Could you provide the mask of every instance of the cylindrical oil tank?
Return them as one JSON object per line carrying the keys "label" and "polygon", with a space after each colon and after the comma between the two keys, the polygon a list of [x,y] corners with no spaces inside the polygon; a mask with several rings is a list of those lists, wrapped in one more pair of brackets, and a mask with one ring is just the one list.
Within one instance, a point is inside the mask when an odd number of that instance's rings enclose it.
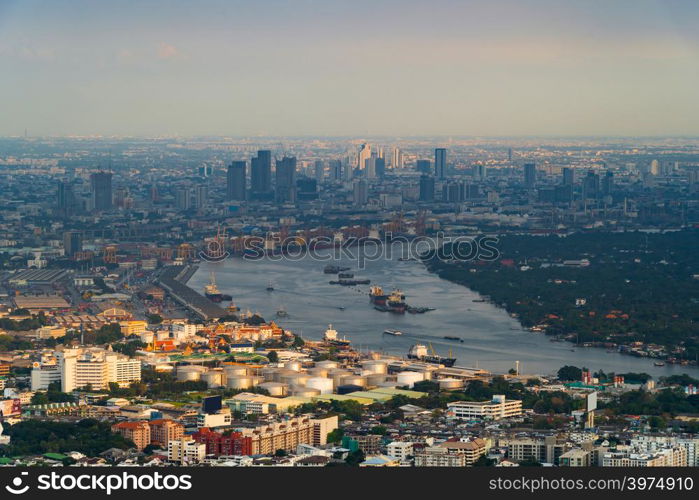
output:
{"label": "cylindrical oil tank", "polygon": [[181,366],[177,368],[177,381],[199,381],[203,372],[207,370],[206,368],[201,366],[188,365],[186,366]]}
{"label": "cylindrical oil tank", "polygon": [[291,361],[286,362],[284,366],[287,369],[297,372],[299,372],[301,369],[302,364],[298,361],[294,360],[289,360]]}
{"label": "cylindrical oil tank", "polygon": [[352,373],[347,370],[341,369],[337,369],[333,370],[330,370],[327,377],[333,380],[334,388],[343,384],[342,379],[347,376],[352,375]]}
{"label": "cylindrical oil tank", "polygon": [[405,372],[400,372],[397,376],[397,382],[399,386],[404,386],[413,387],[414,383],[424,380],[424,375],[419,372],[403,371]]}
{"label": "cylindrical oil tank", "polygon": [[223,380],[224,382],[224,372],[221,370],[210,370],[202,374],[201,379],[206,382],[208,387],[219,387],[224,385]]}
{"label": "cylindrical oil tank", "polygon": [[464,387],[463,381],[455,378],[444,378],[437,381],[441,390],[453,390],[460,389]]}
{"label": "cylindrical oil tank", "polygon": [[383,374],[387,373],[387,363],[383,361],[379,360],[371,360],[362,362],[362,369],[370,372]]}
{"label": "cylindrical oil tank", "polygon": [[248,375],[248,370],[245,366],[229,365],[224,365],[223,370],[227,377],[243,376]]}
{"label": "cylindrical oil tank", "polygon": [[320,391],[317,389],[310,388],[297,386],[293,386],[289,388],[292,396],[302,397],[306,397],[308,398],[320,395]]}
{"label": "cylindrical oil tank", "polygon": [[303,373],[297,373],[285,375],[281,377],[281,382],[289,385],[304,386],[311,377],[310,375]]}
{"label": "cylindrical oil tank", "polygon": [[328,370],[336,369],[338,367],[338,363],[334,361],[326,360],[325,361],[321,361],[316,363],[315,366],[317,368],[324,368]]}
{"label": "cylindrical oil tank", "polygon": [[277,382],[282,382],[284,377],[287,376],[293,375],[299,373],[288,369],[282,368],[280,369],[279,369],[274,373],[272,377],[272,381]]}
{"label": "cylindrical oil tank", "polygon": [[268,391],[270,396],[274,396],[278,397],[285,396],[287,393],[288,386],[286,384],[275,382],[266,382],[259,385],[258,387],[264,389]]}
{"label": "cylindrical oil tank", "polygon": [[314,367],[308,370],[308,374],[312,376],[317,377],[327,378],[329,373],[329,370],[325,368],[319,367]]}
{"label": "cylindrical oil tank", "polygon": [[240,390],[244,390],[252,388],[255,384],[254,378],[249,376],[235,376],[233,377],[228,377],[226,381],[226,387],[230,389]]}
{"label": "cylindrical oil tank", "polygon": [[368,386],[377,386],[381,383],[385,382],[387,378],[385,374],[376,373],[372,373],[365,376],[367,383]]}
{"label": "cylindrical oil tank", "polygon": [[342,385],[338,386],[336,390],[338,394],[342,395],[363,390],[363,387],[355,385],[347,384],[349,385]]}
{"label": "cylindrical oil tank", "polygon": [[341,385],[354,385],[362,387],[366,386],[366,378],[358,375],[349,375],[341,378]]}
{"label": "cylindrical oil tank", "polygon": [[266,367],[266,368],[261,369],[260,374],[265,381],[274,381],[275,376],[279,369],[279,368]]}
{"label": "cylindrical oil tank", "polygon": [[333,391],[333,380],[328,378],[313,377],[307,380],[306,386],[307,388],[319,390],[320,394],[331,394]]}

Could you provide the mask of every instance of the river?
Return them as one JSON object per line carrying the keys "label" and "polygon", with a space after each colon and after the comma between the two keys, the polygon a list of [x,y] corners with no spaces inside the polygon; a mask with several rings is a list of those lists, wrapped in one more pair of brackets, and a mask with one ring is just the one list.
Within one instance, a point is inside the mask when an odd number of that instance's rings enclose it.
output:
{"label": "river", "polygon": [[[671,365],[656,368],[651,360],[624,355],[598,348],[581,348],[566,342],[551,342],[549,336],[525,330],[503,310],[487,302],[472,302],[480,296],[467,288],[442,279],[427,271],[419,261],[398,261],[394,258],[367,262],[360,271],[355,262],[347,259],[321,261],[308,256],[296,260],[274,256],[252,261],[237,257],[216,263],[203,262],[188,284],[200,293],[213,270],[220,290],[231,295],[241,310],[255,312],[306,338],[319,340],[329,324],[353,342],[354,348],[375,350],[394,355],[404,356],[412,344],[419,342],[432,345],[439,354],[446,355],[451,351],[459,366],[476,367],[503,373],[520,361],[520,374],[554,374],[563,364],[610,372],[645,372],[656,376],[695,372],[696,368]],[[398,315],[374,310],[368,299],[369,284],[351,287],[328,284],[336,276],[322,273],[328,263],[350,267],[356,278],[365,278],[389,291],[395,286],[405,293],[407,303],[416,306],[429,306],[437,309],[426,313]],[[399,337],[382,334],[388,328],[400,330],[405,334]],[[275,313],[282,308],[288,312],[288,317],[278,318]],[[463,342],[445,340],[444,336],[462,337]],[[265,290],[271,281],[274,291]]]}

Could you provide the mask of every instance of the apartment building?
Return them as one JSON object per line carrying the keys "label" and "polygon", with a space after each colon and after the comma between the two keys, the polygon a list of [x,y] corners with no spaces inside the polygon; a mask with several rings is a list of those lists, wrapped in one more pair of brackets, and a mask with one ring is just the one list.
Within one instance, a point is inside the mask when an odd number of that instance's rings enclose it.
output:
{"label": "apartment building", "polygon": [[150,427],[147,422],[121,422],[111,426],[112,432],[117,433],[130,440],[135,444],[137,449],[141,450],[151,443],[151,436]]}
{"label": "apartment building", "polygon": [[560,439],[555,436],[547,436],[539,438],[532,437],[512,439],[505,441],[508,448],[508,458],[513,461],[536,461],[542,463],[558,464],[559,457],[573,446],[564,439]]}
{"label": "apartment building", "polygon": [[252,454],[272,454],[281,449],[287,451],[294,451],[299,444],[307,444],[320,445],[323,440],[327,441],[327,433],[337,428],[337,416],[321,419],[313,419],[307,416],[302,416],[252,428],[241,429],[242,436],[250,438]]}
{"label": "apartment building", "polygon": [[484,439],[478,438],[468,441],[448,441],[435,446],[427,447],[415,453],[415,466],[422,467],[461,467],[473,465],[482,455],[486,454],[488,448],[487,443]]}
{"label": "apartment building", "polygon": [[603,467],[687,467],[687,450],[681,446],[674,447],[650,452],[639,452],[632,447],[626,447],[605,453],[602,462]]}
{"label": "apartment building", "polygon": [[391,456],[398,460],[403,464],[408,463],[414,452],[414,447],[412,442],[404,441],[393,441],[387,445],[387,455]]}
{"label": "apartment building", "polygon": [[182,438],[184,434],[184,427],[181,423],[168,419],[156,419],[148,422],[150,429],[150,443],[156,445],[167,446],[170,441]]}
{"label": "apartment building", "polygon": [[206,456],[206,445],[193,440],[190,436],[186,436],[168,442],[168,461],[184,465],[185,464],[194,464],[202,462]]}
{"label": "apartment building", "polygon": [[453,418],[469,420],[500,420],[506,418],[517,417],[522,415],[522,402],[518,400],[506,400],[505,395],[494,395],[491,401],[476,402],[468,401],[459,401],[448,404],[447,415]]}
{"label": "apartment building", "polygon": [[574,448],[564,453],[559,456],[559,466],[566,467],[588,467],[592,465],[593,455],[591,451],[585,450],[578,448]]}
{"label": "apartment building", "polygon": [[234,432],[226,434],[214,431],[208,428],[201,428],[191,436],[197,442],[206,445],[206,455],[223,456],[240,456],[252,454],[252,438],[248,436],[243,436],[242,432]]}

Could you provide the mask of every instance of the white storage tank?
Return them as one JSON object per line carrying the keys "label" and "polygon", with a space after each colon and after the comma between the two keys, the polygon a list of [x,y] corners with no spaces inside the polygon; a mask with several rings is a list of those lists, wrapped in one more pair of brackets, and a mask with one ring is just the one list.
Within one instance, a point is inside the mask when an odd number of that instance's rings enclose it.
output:
{"label": "white storage tank", "polygon": [[226,381],[226,387],[230,389],[239,390],[244,390],[252,388],[255,384],[255,380],[253,377],[245,376],[236,376],[232,377],[228,377]]}
{"label": "white storage tank", "polygon": [[381,374],[386,374],[388,366],[385,361],[377,360],[370,360],[362,362],[362,366],[363,370],[370,372]]}
{"label": "white storage tank", "polygon": [[454,378],[445,378],[437,380],[437,381],[441,390],[455,390],[463,388],[464,384],[462,380]]}
{"label": "white storage tank", "polygon": [[248,370],[245,366],[228,365],[224,365],[223,370],[227,377],[243,376],[248,375]]}
{"label": "white storage tank", "polygon": [[293,360],[286,362],[284,366],[286,369],[298,372],[301,370],[302,365],[299,361]]}
{"label": "white storage tank", "polygon": [[265,381],[274,381],[275,376],[279,369],[279,368],[266,367],[266,368],[261,369],[260,374]]}
{"label": "white storage tank", "polygon": [[358,375],[349,375],[341,378],[341,385],[352,385],[362,387],[366,387],[366,378]]}
{"label": "white storage tank", "polygon": [[281,382],[290,385],[305,386],[307,382],[311,377],[310,375],[303,373],[297,373],[293,374],[285,375],[281,377]]}
{"label": "white storage tank", "polygon": [[201,379],[206,382],[208,387],[220,387],[224,385],[224,372],[221,370],[210,370],[202,374]]}
{"label": "white storage tank", "polygon": [[397,376],[397,386],[407,386],[412,388],[415,383],[424,380],[424,376],[423,373],[409,371],[400,372]]}
{"label": "white storage tank", "polygon": [[291,386],[290,391],[292,396],[304,397],[309,398],[320,395],[320,390],[306,387],[295,386]]}
{"label": "white storage tank", "polygon": [[377,386],[382,383],[386,381],[386,376],[385,374],[375,373],[371,373],[365,376],[366,380],[368,386]]}
{"label": "white storage tank", "polygon": [[325,368],[319,367],[315,367],[308,370],[308,374],[312,376],[317,377],[327,378],[329,374],[329,370]]}
{"label": "white storage tank", "polygon": [[326,360],[325,361],[321,361],[316,363],[315,366],[317,368],[323,368],[328,370],[332,370],[337,368],[338,367],[338,363],[334,361]]}
{"label": "white storage tank", "polygon": [[322,394],[331,394],[333,391],[333,380],[328,378],[312,377],[306,382],[306,387],[310,389],[316,389]]}
{"label": "white storage tank", "polygon": [[286,396],[288,387],[286,384],[274,382],[266,382],[259,385],[258,387],[264,389],[268,391],[270,396],[279,397]]}
{"label": "white storage tank", "polygon": [[282,382],[284,377],[297,374],[299,372],[295,372],[291,370],[283,368],[279,369],[277,369],[275,373],[272,375],[272,380],[270,381],[278,382]]}
{"label": "white storage tank", "polygon": [[207,371],[207,368],[200,366],[186,365],[188,366],[181,366],[177,368],[177,381],[197,381],[201,380],[202,373]]}

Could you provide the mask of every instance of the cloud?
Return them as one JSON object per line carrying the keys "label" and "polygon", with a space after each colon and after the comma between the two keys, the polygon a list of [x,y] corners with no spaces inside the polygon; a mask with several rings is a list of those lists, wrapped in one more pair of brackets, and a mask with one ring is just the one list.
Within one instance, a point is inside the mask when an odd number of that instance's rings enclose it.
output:
{"label": "cloud", "polygon": [[173,45],[164,42],[160,42],[157,49],[157,57],[164,60],[180,58],[182,55],[178,49],[178,48]]}

